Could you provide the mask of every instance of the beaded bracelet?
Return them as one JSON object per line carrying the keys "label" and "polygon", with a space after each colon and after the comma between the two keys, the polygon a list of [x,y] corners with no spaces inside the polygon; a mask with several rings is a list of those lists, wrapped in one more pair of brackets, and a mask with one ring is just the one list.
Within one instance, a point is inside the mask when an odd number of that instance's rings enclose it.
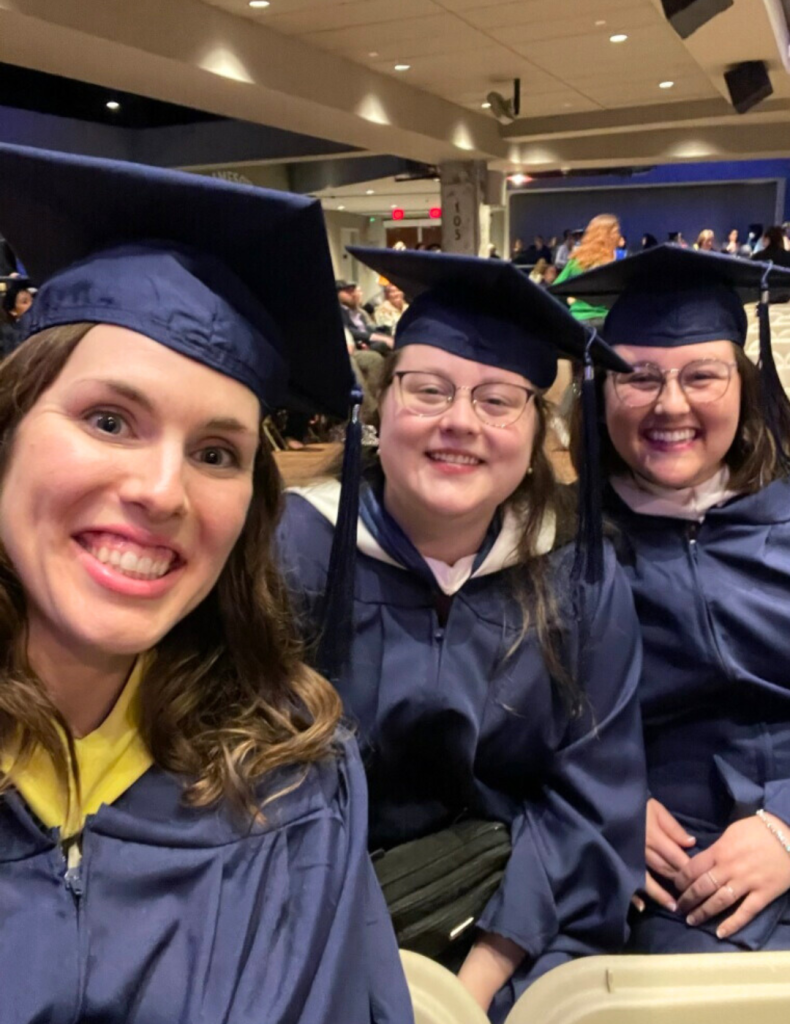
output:
{"label": "beaded bracelet", "polygon": [[786,852],[790,855],[790,840],[783,830],[768,819],[763,809],[757,809],[756,814],[767,828],[775,837]]}

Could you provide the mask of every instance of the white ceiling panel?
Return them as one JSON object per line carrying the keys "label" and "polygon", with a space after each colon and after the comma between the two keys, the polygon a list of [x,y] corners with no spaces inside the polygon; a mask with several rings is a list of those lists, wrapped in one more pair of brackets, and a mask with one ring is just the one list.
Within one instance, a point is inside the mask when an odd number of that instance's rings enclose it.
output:
{"label": "white ceiling panel", "polygon": [[425,17],[405,19],[387,23],[386,27],[376,24],[371,24],[349,28],[306,33],[301,36],[302,40],[323,49],[350,56],[359,52],[377,51],[382,58],[404,59],[425,54],[460,53],[482,47],[490,40],[484,35],[448,13]]}
{"label": "white ceiling panel", "polygon": [[538,38],[563,34],[563,26],[571,26],[573,31],[589,32],[594,35],[624,31],[647,24],[654,24],[657,16],[655,10],[641,0],[622,0],[615,11],[594,12],[591,6],[577,0],[553,0],[548,4],[541,0],[527,0],[527,2],[510,2],[464,11],[462,16],[471,24],[487,29],[519,25],[531,25]]}
{"label": "white ceiling panel", "polygon": [[433,0],[397,0],[397,6],[390,0],[356,0],[348,3],[325,3],[321,5],[281,11],[279,6],[268,15],[265,23],[275,30],[287,34],[296,35],[340,29],[363,25],[380,25],[380,32],[388,32],[387,23],[445,13]]}

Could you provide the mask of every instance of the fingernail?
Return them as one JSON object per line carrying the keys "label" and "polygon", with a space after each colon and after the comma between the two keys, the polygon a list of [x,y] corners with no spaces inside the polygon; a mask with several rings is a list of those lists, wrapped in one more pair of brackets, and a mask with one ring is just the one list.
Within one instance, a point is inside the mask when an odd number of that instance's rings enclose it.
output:
{"label": "fingernail", "polygon": [[716,935],[718,939],[723,939],[727,937],[728,933],[727,929],[722,925],[716,930]]}
{"label": "fingernail", "polygon": [[691,842],[696,842],[696,838],[690,834],[686,833],[686,839]]}
{"label": "fingernail", "polygon": [[642,913],[645,909],[645,902],[640,899],[635,902],[635,905],[638,912]]}
{"label": "fingernail", "polygon": [[697,922],[697,917],[693,914],[689,914],[686,919],[686,923],[690,926],[694,926]]}
{"label": "fingernail", "polygon": [[666,905],[669,910],[674,913],[677,911],[677,904],[673,901],[670,900]]}

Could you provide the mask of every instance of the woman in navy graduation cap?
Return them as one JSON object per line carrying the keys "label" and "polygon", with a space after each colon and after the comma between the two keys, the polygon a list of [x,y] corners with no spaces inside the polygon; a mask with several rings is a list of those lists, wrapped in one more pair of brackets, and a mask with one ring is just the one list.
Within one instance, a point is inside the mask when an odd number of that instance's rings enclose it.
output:
{"label": "woman in navy graduation cap", "polygon": [[[647,904],[633,925],[632,946],[637,951],[687,952],[790,948],[790,692],[787,669],[790,652],[790,410],[771,355],[767,294],[788,298],[789,272],[716,255],[662,247],[574,280],[572,291],[612,306],[603,331],[616,350],[635,366],[632,374],[608,374],[601,384],[606,411],[601,433],[603,467],[609,481],[607,508],[620,530],[619,554],[633,587],[645,650],[641,695],[651,798],[647,805]],[[743,304],[760,296],[760,369],[744,353],[747,325]]]}
{"label": "woman in navy graduation cap", "polygon": [[[581,357],[590,336],[557,301],[505,263],[442,254],[355,248],[354,255],[400,287],[413,301],[400,321],[380,392],[380,456],[365,474],[361,495],[350,651],[339,653],[327,626],[321,651],[331,647],[332,677],[358,729],[370,788],[371,850],[387,849],[443,830],[461,817],[498,821],[509,825],[513,848],[504,876],[478,921],[477,936],[458,976],[495,1021],[501,1021],[524,988],[541,973],[573,957],[622,947],[629,898],[638,882],[642,847],[640,812],[645,798],[640,731],[634,697],[641,658],[631,595],[609,549],[596,580],[572,582],[573,537],[544,452],[546,413],[542,392],[554,381],[558,348]],[[329,563],[338,510],[338,483],[328,480],[289,495],[279,539],[290,582],[313,633],[324,621],[323,589],[341,567]],[[606,347],[597,342],[591,355],[616,366]]]}
{"label": "woman in navy graduation cap", "polygon": [[[392,931],[366,850],[366,789],[354,742],[337,729],[340,702],[328,683],[302,663],[268,547],[280,503],[277,471],[260,438],[261,412],[283,402],[291,364],[293,394],[341,414],[352,382],[337,310],[320,209],[309,200],[182,174],[0,145],[0,225],[42,285],[24,344],[0,368],[0,662],[0,1014],[4,1024],[82,1020],[251,1024],[400,1024],[413,1018]],[[304,270],[304,252],[310,253],[313,300],[307,313],[289,300],[288,287]],[[306,338],[321,342],[321,371],[300,347]]]}

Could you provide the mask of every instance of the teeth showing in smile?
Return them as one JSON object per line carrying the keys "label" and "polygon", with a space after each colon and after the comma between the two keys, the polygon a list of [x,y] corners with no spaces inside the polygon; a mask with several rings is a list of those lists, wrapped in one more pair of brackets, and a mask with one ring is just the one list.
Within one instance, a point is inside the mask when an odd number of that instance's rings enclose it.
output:
{"label": "teeth showing in smile", "polygon": [[688,427],[687,429],[671,430],[651,430],[646,432],[646,435],[649,440],[664,443],[680,443],[692,440],[696,437],[697,431]]}
{"label": "teeth showing in smile", "polygon": [[161,547],[144,547],[117,535],[108,533],[84,534],[80,539],[80,543],[93,557],[124,575],[134,579],[153,580],[160,578],[169,572],[178,557],[174,551]]}
{"label": "teeth showing in smile", "polygon": [[433,461],[443,462],[453,464],[474,466],[480,464],[480,460],[472,456],[466,455],[459,453],[451,453],[439,452],[437,453],[429,453],[429,458]]}

